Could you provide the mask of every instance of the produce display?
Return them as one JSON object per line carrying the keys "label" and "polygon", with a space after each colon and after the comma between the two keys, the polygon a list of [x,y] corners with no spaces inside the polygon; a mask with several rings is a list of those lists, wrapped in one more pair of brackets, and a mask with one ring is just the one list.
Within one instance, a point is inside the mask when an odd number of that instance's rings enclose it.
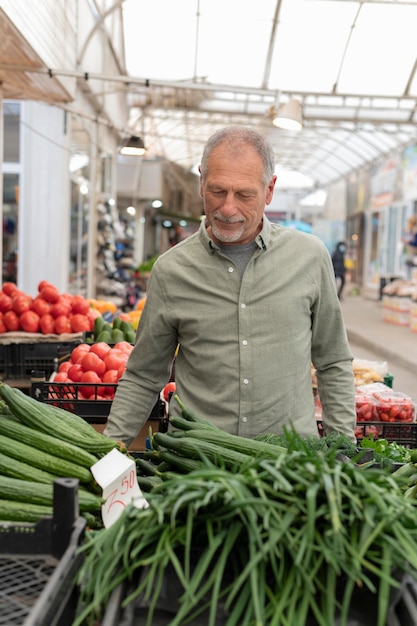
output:
{"label": "produce display", "polygon": [[91,344],[85,343],[78,344],[71,352],[70,359],[61,363],[56,374],[53,378],[53,383],[64,383],[66,385],[52,386],[51,398],[54,398],[54,394],[59,398],[63,396],[72,399],[113,400],[117,383],[125,370],[127,361],[133,347],[129,342],[122,340],[112,346],[105,342],[99,342]]}
{"label": "produce display", "polygon": [[74,295],[67,293],[60,293],[57,288],[47,281],[41,281],[38,286],[38,292],[35,298],[18,289],[15,283],[7,282],[3,283],[0,293],[0,334],[10,332],[22,331],[27,333],[58,334],[89,332],[94,329],[94,320],[102,314],[97,310],[91,307],[89,301],[81,295]]}
{"label": "produce display", "polygon": [[415,421],[415,407],[412,398],[406,394],[399,392],[393,390],[382,383],[361,386],[356,389],[356,397],[357,417],[358,421],[377,421],[394,423],[399,422],[411,423]]}
{"label": "produce display", "polygon": [[132,344],[135,342],[135,329],[133,324],[126,319],[124,319],[120,316],[116,316],[111,323],[106,321],[103,317],[100,316],[95,319],[92,333],[91,342],[97,342],[116,343],[122,341],[126,341]]}
{"label": "produce display", "polygon": [[378,452],[360,448],[340,437],[302,439],[293,432],[249,440],[225,433],[180,405],[183,417],[171,417],[172,429],[169,433],[155,433],[151,438],[151,448],[138,463],[139,481],[150,506],[141,510],[130,504],[111,527],[90,532],[82,549],[85,557],[78,576],[81,591],[80,612],[73,625],[90,624],[102,617],[113,590],[124,581],[129,586],[122,607],[133,601],[148,607],[146,625],[151,625],[155,611],[161,607],[172,612],[171,626],[178,626],[204,614],[207,626],[216,626],[220,615],[226,615],[225,624],[254,626],[299,624],[346,625],[358,590],[361,596],[355,607],[369,612],[372,623],[385,626],[390,602],[390,590],[397,588],[404,573],[412,575],[417,569],[417,516],[415,451],[399,469],[374,462]]}
{"label": "produce display", "polygon": [[48,515],[52,515],[53,481],[59,477],[78,478],[80,485],[78,496],[80,510],[91,528],[102,527],[101,514],[102,497],[89,468],[113,448],[126,452],[125,447],[120,443],[101,434],[81,418],[59,408],[41,403],[4,383],[0,383],[0,397],[2,401],[0,416],[0,521],[25,522],[34,522]]}

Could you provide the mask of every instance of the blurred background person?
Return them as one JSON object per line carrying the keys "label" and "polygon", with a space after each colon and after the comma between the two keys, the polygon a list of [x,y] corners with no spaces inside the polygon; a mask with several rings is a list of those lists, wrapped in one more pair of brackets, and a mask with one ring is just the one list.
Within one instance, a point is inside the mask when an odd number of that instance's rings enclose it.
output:
{"label": "blurred background person", "polygon": [[345,258],[346,246],[345,242],[341,241],[342,242],[338,242],[332,254],[332,260],[337,288],[337,292],[339,300],[342,300],[342,295],[344,288],[346,280],[346,273]]}

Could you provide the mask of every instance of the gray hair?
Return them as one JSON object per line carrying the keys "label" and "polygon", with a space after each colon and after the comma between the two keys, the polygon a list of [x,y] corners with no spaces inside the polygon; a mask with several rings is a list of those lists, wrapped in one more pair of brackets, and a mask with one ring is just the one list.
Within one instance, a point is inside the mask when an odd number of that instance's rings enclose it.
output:
{"label": "gray hair", "polygon": [[262,160],[264,167],[264,182],[266,187],[275,173],[275,155],[271,144],[261,133],[251,128],[240,126],[228,126],[217,131],[209,138],[204,149],[200,166],[201,175],[204,177],[207,172],[207,163],[210,155],[214,148],[225,142],[231,149],[239,149],[243,146],[248,145],[254,148]]}

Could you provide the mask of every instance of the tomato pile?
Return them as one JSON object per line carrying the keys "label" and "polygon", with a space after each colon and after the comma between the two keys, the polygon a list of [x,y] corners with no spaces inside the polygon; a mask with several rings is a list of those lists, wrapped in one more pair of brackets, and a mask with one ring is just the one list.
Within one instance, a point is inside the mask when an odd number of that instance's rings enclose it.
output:
{"label": "tomato pile", "polygon": [[375,409],[375,401],[373,397],[367,394],[363,393],[357,393],[356,396],[356,409],[357,421],[363,422],[366,421],[373,421],[377,420]]}
{"label": "tomato pile", "polygon": [[0,294],[0,333],[19,331],[47,334],[60,334],[86,332],[91,332],[94,327],[94,321],[100,314],[97,310],[91,307],[89,301],[81,295],[74,295],[67,293],[62,293],[53,285],[47,281],[41,281],[38,286],[38,292],[35,298],[18,289],[15,283],[4,282]]}
{"label": "tomato pile", "polygon": [[[66,383],[63,392],[70,398],[102,400],[112,400],[119,380],[126,368],[126,364],[133,347],[130,343],[122,341],[112,347],[104,342],[99,342],[91,345],[84,343],[79,344],[73,349],[69,360],[61,363],[52,383]],[[58,386],[54,391],[58,392]]]}
{"label": "tomato pile", "polygon": [[415,421],[415,409],[413,400],[405,394],[394,391],[383,385],[367,392],[357,390],[356,397],[356,413],[358,422],[389,422],[393,423],[406,422],[410,423]]}
{"label": "tomato pile", "polygon": [[401,393],[391,392],[393,393],[387,393],[375,394],[376,400],[376,404],[375,408],[376,412],[376,420],[384,422],[414,422],[415,416],[415,411],[414,404],[411,398]]}

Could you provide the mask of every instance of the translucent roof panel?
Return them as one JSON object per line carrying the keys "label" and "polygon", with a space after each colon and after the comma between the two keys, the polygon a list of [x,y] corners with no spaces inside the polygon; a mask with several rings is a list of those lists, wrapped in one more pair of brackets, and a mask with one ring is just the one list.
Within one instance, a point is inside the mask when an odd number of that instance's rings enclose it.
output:
{"label": "translucent roof panel", "polygon": [[[263,0],[259,2],[243,2],[239,0],[155,0],[148,2],[125,0],[123,6],[127,74],[133,79],[127,88],[130,117],[126,124],[130,131],[143,135],[150,157],[164,157],[189,170],[197,165],[207,137],[218,128],[232,123],[255,126],[269,137],[275,148],[278,166],[309,178],[315,186],[326,186],[350,172],[417,141],[417,39],[414,32],[417,21],[417,0]],[[272,125],[272,118],[278,107],[294,96],[302,105],[304,125],[300,132],[281,131]]]}

